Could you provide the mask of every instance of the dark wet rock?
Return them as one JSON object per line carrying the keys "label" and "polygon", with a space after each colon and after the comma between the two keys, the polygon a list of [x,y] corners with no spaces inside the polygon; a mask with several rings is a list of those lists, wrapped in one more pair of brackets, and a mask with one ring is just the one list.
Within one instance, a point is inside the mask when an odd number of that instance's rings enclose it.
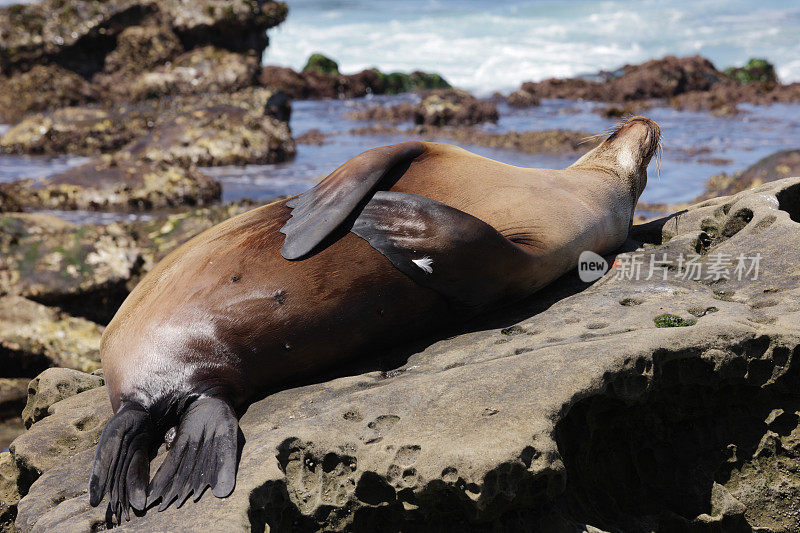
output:
{"label": "dark wet rock", "polygon": [[[199,502],[131,518],[120,530],[166,530],[192,528],[238,530],[475,530],[631,531],[796,531],[800,526],[795,504],[800,496],[800,405],[798,276],[795,243],[800,236],[800,177],[770,183],[734,196],[711,199],[671,217],[633,228],[632,237],[644,246],[617,256],[612,271],[587,289],[574,272],[527,302],[478,322],[442,341],[375,355],[361,366],[341,370],[342,377],[278,392],[252,405],[240,420],[245,441],[235,492],[225,500],[206,494]],[[103,387],[55,403],[52,413],[12,444],[13,463],[20,473],[17,527],[23,531],[87,531],[105,526],[105,507],[89,508],[86,484],[99,429],[112,413]],[[681,254],[697,254],[706,274],[715,256],[761,253],[759,276],[696,279],[675,274],[627,280],[624,265],[636,259],[645,266],[653,259],[675,262]],[[656,328],[655,317],[671,314],[692,325]]]}
{"label": "dark wet rock", "polygon": [[520,90],[525,91],[543,98],[554,98],[577,99],[618,102],[656,98],[667,98],[687,92],[699,90],[704,91],[724,79],[724,75],[716,70],[711,62],[700,56],[684,57],[666,56],[665,58],[649,61],[639,65],[626,65],[614,73],[605,73],[606,81],[597,81],[578,78],[570,79],[548,79],[537,83],[529,82],[523,83]]}
{"label": "dark wet rock", "polygon": [[[70,315],[19,296],[1,296],[0,301],[0,356],[4,363],[0,376],[20,378],[33,376],[50,366],[61,366],[90,372],[100,368],[99,346],[103,328],[90,321]],[[14,416],[19,416],[20,409]]]}
{"label": "dark wet rock", "polygon": [[22,411],[22,416],[25,427],[29,429],[33,424],[41,420],[50,414],[49,408],[56,403],[75,395],[104,385],[103,377],[67,368],[49,368],[27,383],[25,387],[26,395],[26,402]]}
{"label": "dark wet rock", "polygon": [[448,90],[435,90],[425,95],[421,102],[416,104],[405,102],[391,107],[376,106],[360,111],[351,112],[347,115],[354,120],[374,120],[394,123],[411,121],[415,124],[427,126],[460,126],[471,125],[487,122],[496,122],[499,116],[496,105],[488,100],[479,99],[464,91],[453,89]]}
{"label": "dark wet rock", "polygon": [[507,102],[510,106],[519,108],[532,107],[540,105],[540,98],[535,93],[534,89],[530,84],[513,92],[507,97]]}
{"label": "dark wet rock", "polygon": [[206,205],[219,199],[222,192],[219,183],[190,166],[186,167],[160,162],[154,163],[132,158],[126,151],[114,155],[102,156],[85,164],[47,178],[22,180],[0,185],[2,192],[13,198],[26,209],[93,210],[147,210],[166,207]]}
{"label": "dark wet rock", "polygon": [[265,115],[263,111],[253,112],[237,106],[221,105],[195,110],[178,116],[153,130],[126,148],[125,152],[135,159],[172,164],[208,166],[238,164],[261,164],[281,162],[294,157],[296,150],[288,124]]}
{"label": "dark wet rock", "polygon": [[316,72],[321,74],[335,76],[340,74],[337,62],[320,53],[313,53],[308,59],[302,70],[304,72]]}
{"label": "dark wet rock", "polygon": [[285,92],[277,91],[269,97],[265,105],[264,110],[265,116],[273,118],[280,122],[289,122],[291,115],[291,101],[288,95]]}
{"label": "dark wet rock", "polygon": [[28,113],[40,111],[57,107],[78,105],[97,100],[99,96],[96,90],[85,80],[76,74],[57,65],[36,65],[30,71],[11,77],[3,77],[0,73],[0,123],[15,123]]}
{"label": "dark wet rock", "polygon": [[[100,323],[107,323],[131,288],[127,283],[134,283],[141,268],[143,260],[136,242],[122,225],[116,224],[100,227],[72,225],[55,216],[9,213],[0,215],[0,294],[18,295],[49,305],[56,305],[73,315],[83,316]],[[100,333],[95,333],[86,325],[87,342],[96,343],[83,351],[77,349],[74,355],[80,359],[91,349],[95,355]],[[47,362],[24,375],[32,376],[51,365]],[[53,334],[76,337],[54,328]],[[79,342],[74,339],[65,338],[64,342]],[[70,354],[62,354],[61,359],[68,359]],[[14,311],[10,317],[21,316]],[[82,366],[62,364],[78,368]]]}
{"label": "dark wet rock", "polygon": [[409,74],[397,72],[391,73],[384,73],[377,69],[367,69],[357,73],[346,75],[338,73],[338,65],[335,72],[329,64],[325,69],[315,64],[310,69],[297,72],[290,68],[269,65],[262,68],[258,80],[261,85],[284,92],[293,98],[302,99],[337,98],[353,98],[373,94],[396,94],[418,90],[445,89],[450,88],[449,83],[438,74],[415,71]]}
{"label": "dark wet rock", "polygon": [[800,176],[800,150],[786,150],[778,152],[760,160],[743,171],[732,174],[723,173],[711,177],[706,183],[706,191],[695,199],[695,201],[705,200],[717,196],[734,194],[767,182],[794,176]]}
{"label": "dark wet rock", "polygon": [[155,98],[178,94],[182,95],[233,92],[253,85],[258,71],[260,56],[240,54],[208,46],[185,53],[171,62],[152,71],[141,74],[132,80],[129,87],[120,87],[122,94],[117,96],[121,100]]}
{"label": "dark wet rock", "polygon": [[769,70],[769,64],[751,63],[740,69],[729,69],[731,76],[718,70],[709,60],[700,56],[683,57],[667,56],[637,65],[626,65],[615,72],[602,72],[593,78],[547,79],[540,82],[524,82],[520,89],[508,97],[509,105],[518,100],[526,93],[542,98],[561,98],[575,100],[589,100],[618,103],[639,108],[654,99],[664,100],[678,109],[711,110],[717,114],[734,114],[738,103],[768,104],[779,102],[800,102],[800,84],[781,85]]}

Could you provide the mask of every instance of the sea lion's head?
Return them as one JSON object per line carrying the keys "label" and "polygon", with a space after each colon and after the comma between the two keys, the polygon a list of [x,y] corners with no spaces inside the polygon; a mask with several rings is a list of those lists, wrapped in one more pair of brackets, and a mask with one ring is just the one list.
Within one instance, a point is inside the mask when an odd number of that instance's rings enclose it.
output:
{"label": "sea lion's head", "polygon": [[660,149],[661,131],[657,123],[643,116],[635,116],[612,128],[603,142],[578,160],[571,168],[582,167],[608,171],[614,174],[630,185],[636,200],[644,190],[647,180],[647,168],[652,158]]}

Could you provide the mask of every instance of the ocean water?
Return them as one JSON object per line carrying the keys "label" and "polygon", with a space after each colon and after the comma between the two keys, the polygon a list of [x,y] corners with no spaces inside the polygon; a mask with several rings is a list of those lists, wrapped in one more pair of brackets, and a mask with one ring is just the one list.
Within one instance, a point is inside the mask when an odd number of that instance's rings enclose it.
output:
{"label": "ocean water", "polygon": [[270,43],[263,62],[301,68],[311,53],[322,52],[337,60],[343,73],[375,66],[387,71],[420,69],[442,73],[454,85],[483,94],[514,89],[523,81],[594,73],[671,54],[684,55],[702,54],[712,60],[718,68],[742,64],[752,57],[765,57],[775,64],[782,81],[800,81],[800,0],[603,0],[462,0],[455,2],[444,0],[289,0],[290,13],[285,23],[269,31]]}

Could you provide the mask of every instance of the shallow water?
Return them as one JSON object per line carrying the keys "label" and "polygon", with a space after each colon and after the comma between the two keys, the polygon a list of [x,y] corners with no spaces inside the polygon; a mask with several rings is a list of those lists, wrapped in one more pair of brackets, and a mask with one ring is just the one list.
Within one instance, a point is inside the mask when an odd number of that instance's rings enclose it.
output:
{"label": "shallow water", "polygon": [[[779,150],[800,148],[800,105],[779,104],[770,107],[742,106],[743,112],[735,117],[717,117],[705,112],[678,111],[671,108],[655,108],[642,112],[662,125],[664,148],[659,180],[655,162],[651,163],[649,182],[641,200],[650,203],[672,203],[688,201],[703,192],[706,180],[714,174],[738,171]],[[295,101],[290,125],[296,137],[316,128],[328,135],[322,146],[299,144],[295,160],[278,164],[204,168],[204,172],[222,182],[224,202],[246,199],[263,201],[304,191],[345,161],[364,150],[413,138],[414,134],[384,135],[352,135],[348,131],[371,124],[369,122],[349,120],[345,115],[352,110],[372,105],[391,105],[419,98],[415,95],[371,97],[349,100]],[[596,110],[605,104],[556,100],[545,100],[540,107],[516,109],[499,103],[500,117],[499,123],[480,126],[486,131],[498,133],[517,131],[560,129],[594,133],[601,132],[618,121],[602,117]],[[86,162],[84,157],[39,157],[0,155],[0,181],[48,176]],[[531,154],[461,144],[465,148],[481,155],[519,166],[547,168],[562,168],[574,162],[574,155]],[[111,221],[148,217],[144,214],[81,212],[54,213],[74,222],[107,223]],[[402,130],[412,127],[409,123],[398,125]]]}
{"label": "shallow water", "polygon": [[[770,107],[743,106],[744,112],[735,117],[717,117],[705,112],[678,111],[671,108],[654,108],[643,113],[661,124],[664,140],[664,148],[659,180],[655,162],[651,163],[649,183],[642,198],[643,202],[673,203],[691,200],[703,191],[706,180],[714,174],[738,171],[779,150],[800,148],[800,105],[774,105]],[[346,133],[330,135],[323,146],[298,145],[298,157],[291,162],[274,165],[205,169],[223,183],[223,200],[247,198],[261,200],[300,192],[308,188],[349,158],[369,148],[413,138],[413,135],[351,135]],[[618,121],[603,117],[594,110],[604,104],[555,100],[545,100],[541,106],[521,110],[499,105],[501,116],[497,124],[482,126],[486,131],[497,132],[561,129],[599,133]],[[343,101],[299,101],[293,106],[292,127],[296,137],[315,128],[327,133],[344,132],[367,124],[348,120],[344,115],[354,108],[377,103],[394,104],[392,97]],[[570,155],[528,154],[477,146],[461,145],[473,152],[519,166],[550,168],[562,168],[572,163],[576,157]],[[414,98],[404,95],[403,100]]]}

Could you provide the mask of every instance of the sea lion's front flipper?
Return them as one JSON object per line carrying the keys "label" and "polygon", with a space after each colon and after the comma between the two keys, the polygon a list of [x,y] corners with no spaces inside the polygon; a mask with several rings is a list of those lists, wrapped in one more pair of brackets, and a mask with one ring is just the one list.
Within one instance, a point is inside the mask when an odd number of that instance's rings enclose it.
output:
{"label": "sea lion's front flipper", "polygon": [[366,205],[356,220],[351,231],[362,238],[391,261],[393,265],[416,282],[440,293],[455,306],[474,311],[503,299],[516,299],[526,296],[533,282],[539,262],[535,256],[507,239],[488,224],[464,212],[423,196],[398,192],[378,191]]}
{"label": "sea lion's front flipper", "polygon": [[381,180],[394,167],[405,162],[409,162],[423,153],[425,149],[423,142],[409,141],[403,143],[369,150],[347,161],[310,190],[288,201],[286,205],[292,209],[292,216],[280,230],[286,237],[281,252],[283,257],[290,260],[300,258],[308,253],[346,220],[356,209],[376,188]]}

